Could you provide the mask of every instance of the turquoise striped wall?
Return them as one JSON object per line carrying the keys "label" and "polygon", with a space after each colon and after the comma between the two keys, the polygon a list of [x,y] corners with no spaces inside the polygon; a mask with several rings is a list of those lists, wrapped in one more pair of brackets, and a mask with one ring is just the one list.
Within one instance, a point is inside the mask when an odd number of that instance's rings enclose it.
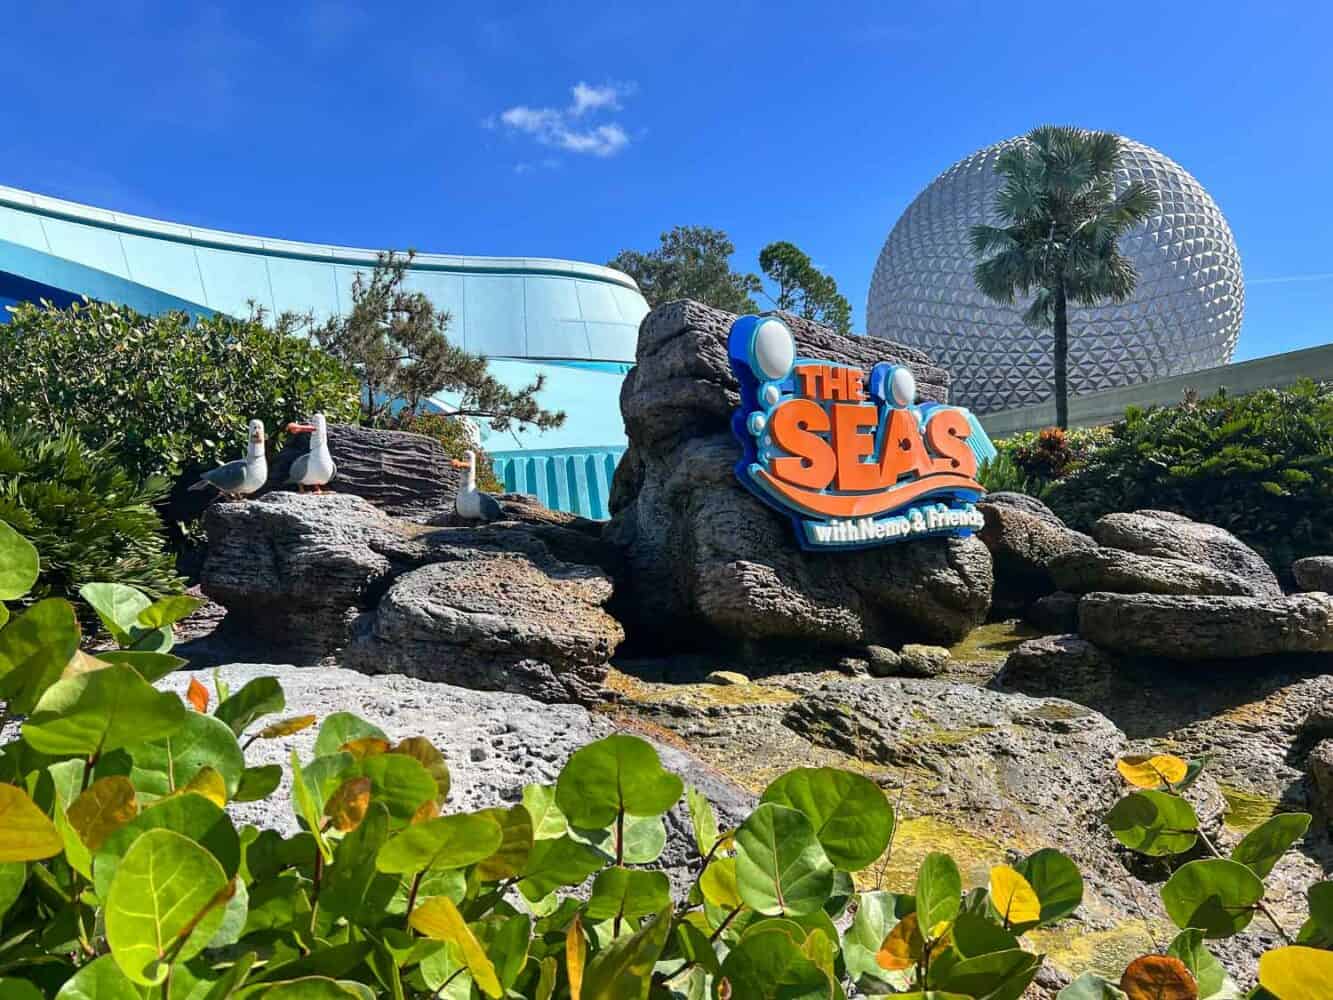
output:
{"label": "turquoise striped wall", "polygon": [[535,495],[548,507],[571,512],[594,520],[606,520],[610,517],[609,503],[611,483],[616,466],[626,449],[622,446],[607,448],[576,448],[553,450],[531,450],[489,453],[496,475],[507,491]]}

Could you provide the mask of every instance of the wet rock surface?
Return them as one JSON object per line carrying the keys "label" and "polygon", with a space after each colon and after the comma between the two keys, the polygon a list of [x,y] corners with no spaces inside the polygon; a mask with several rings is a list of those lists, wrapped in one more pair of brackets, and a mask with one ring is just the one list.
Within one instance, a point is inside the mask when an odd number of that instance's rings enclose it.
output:
{"label": "wet rock surface", "polygon": [[[730,430],[731,413],[740,401],[726,357],[726,338],[733,316],[695,303],[679,302],[657,308],[641,325],[636,368],[626,378],[621,399],[630,445],[615,475],[607,539],[624,553],[614,609],[634,634],[675,645],[687,640],[745,643],[785,640],[856,646],[959,638],[984,619],[989,607],[992,581],[990,554],[976,539],[931,539],[840,554],[804,553],[795,546],[790,519],[768,508],[738,484],[733,469],[740,449]],[[862,365],[888,360],[912,365],[922,397],[943,400],[948,378],[917,351],[871,338],[849,338],[788,316],[802,356]]]}

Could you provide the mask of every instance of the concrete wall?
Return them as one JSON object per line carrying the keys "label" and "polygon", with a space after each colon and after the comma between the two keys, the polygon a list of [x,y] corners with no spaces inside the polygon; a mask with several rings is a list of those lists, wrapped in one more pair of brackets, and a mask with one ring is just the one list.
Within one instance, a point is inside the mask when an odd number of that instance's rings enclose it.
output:
{"label": "concrete wall", "polygon": [[[1069,422],[1071,427],[1085,427],[1111,423],[1121,418],[1128,406],[1168,405],[1180,402],[1187,388],[1209,396],[1222,388],[1235,395],[1263,388],[1287,386],[1303,378],[1333,381],[1333,343],[1323,346],[1271,356],[1071,398],[1069,402]],[[981,423],[992,438],[998,440],[1021,432],[1040,429],[1055,424],[1054,400],[1038,405],[979,415]]]}

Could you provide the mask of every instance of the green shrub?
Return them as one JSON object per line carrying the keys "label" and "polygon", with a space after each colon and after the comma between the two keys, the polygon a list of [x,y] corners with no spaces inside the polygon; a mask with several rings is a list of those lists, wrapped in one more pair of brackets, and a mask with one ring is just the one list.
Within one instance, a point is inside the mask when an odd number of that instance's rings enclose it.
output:
{"label": "green shrub", "polygon": [[400,428],[435,439],[440,442],[446,454],[455,459],[462,459],[465,450],[473,450],[476,455],[476,476],[478,490],[490,493],[504,493],[504,485],[496,478],[490,458],[473,444],[461,420],[439,413],[427,412],[418,414],[399,424]]}
{"label": "green shrub", "polygon": [[132,478],[108,449],[92,450],[68,431],[51,434],[33,427],[7,429],[0,425],[0,522],[6,522],[38,546],[43,555],[42,571],[33,592],[34,599],[55,596],[73,598],[84,584],[100,580],[133,586],[157,597],[182,591],[172,555],[165,550],[163,524],[154,506],[166,493],[166,483],[156,477],[141,483]]}
{"label": "green shrub", "polygon": [[1045,499],[1070,525],[1085,531],[1103,513],[1149,508],[1171,511],[1228,529],[1259,551],[1275,566],[1283,569],[1300,556],[1333,552],[1333,385],[1306,381],[1287,389],[1267,389],[1236,397],[1223,393],[1171,407],[1128,411],[1125,420],[1112,427],[1110,438],[1046,494]]}
{"label": "green shrub", "polygon": [[1102,427],[1068,430],[1052,427],[1035,432],[1026,432],[995,442],[998,456],[982,468],[981,480],[989,492],[1006,491],[1023,492],[1035,497],[1044,497],[1054,482],[1083,466],[1110,436],[1110,429]]}
{"label": "green shrub", "polygon": [[86,300],[63,309],[27,303],[11,308],[9,322],[0,326],[0,406],[41,425],[67,427],[89,446],[109,449],[132,477],[162,476],[169,481],[239,457],[249,418],[261,419],[270,433],[320,410],[333,422],[355,420],[359,412],[360,385],[356,375],[301,337],[291,335],[297,320],[287,316],[266,327],[260,314],[245,320],[219,315],[194,321],[181,312],[146,316],[120,305]]}

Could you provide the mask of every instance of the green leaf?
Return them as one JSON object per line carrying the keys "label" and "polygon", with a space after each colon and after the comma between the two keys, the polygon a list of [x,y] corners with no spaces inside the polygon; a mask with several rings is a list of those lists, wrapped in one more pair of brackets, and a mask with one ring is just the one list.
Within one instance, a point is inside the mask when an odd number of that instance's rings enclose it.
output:
{"label": "green leaf", "polygon": [[1161,889],[1161,896],[1168,914],[1179,928],[1200,928],[1208,939],[1227,937],[1244,929],[1251,922],[1258,902],[1263,899],[1264,883],[1247,867],[1235,861],[1224,859],[1206,859],[1189,862],[1176,871]]}
{"label": "green leaf", "polygon": [[686,961],[696,963],[710,975],[715,977],[720,974],[721,966],[713,944],[702,930],[694,924],[686,920],[678,923],[676,934],[680,957]]}
{"label": "green leaf", "polygon": [[670,909],[665,909],[646,921],[635,933],[616,938],[593,955],[585,970],[581,1000],[643,1000],[647,997],[653,969],[667,942],[672,923]]}
{"label": "green leaf", "polygon": [[1056,1000],[1128,1000],[1127,995],[1115,984],[1091,972],[1086,972],[1058,992]]}
{"label": "green leaf", "polygon": [[[629,864],[647,864],[657,860],[665,847],[667,836],[664,822],[661,816],[626,816],[623,826],[624,843],[621,860]],[[611,857],[615,857],[615,829],[591,830],[569,827],[569,835],[600,850]]]}
{"label": "green leaf", "polygon": [[115,583],[90,583],[82,586],[79,591],[80,597],[91,606],[114,639],[121,645],[129,645],[131,630],[137,626],[139,614],[152,605],[151,600],[133,587]]}
{"label": "green leaf", "polygon": [[593,921],[621,918],[639,918],[662,911],[671,905],[669,880],[662,872],[610,867],[599,873],[593,884],[591,895],[585,909],[586,916]]}
{"label": "green leaf", "polygon": [[503,992],[495,966],[453,902],[447,896],[436,896],[423,902],[409,917],[412,927],[431,938],[448,942],[457,948],[477,986],[486,996],[497,998],[502,996]]}
{"label": "green leaf", "polygon": [[[332,849],[322,829],[323,798],[317,799],[303,770],[295,749],[293,749],[290,758],[290,766],[292,774],[292,800],[294,812],[305,824],[315,841],[325,863],[331,862],[333,858]],[[317,758],[314,764],[319,764],[322,758]]]}
{"label": "green leaf", "polygon": [[1145,790],[1129,794],[1116,803],[1104,818],[1115,837],[1123,844],[1136,852],[1151,856],[1183,854],[1193,848],[1197,840],[1198,819],[1192,807],[1186,800],[1166,792]]}
{"label": "green leaf", "polygon": [[820,908],[832,893],[834,869],[820,845],[810,820],[800,811],[773,803],[761,803],[737,830],[735,836],[738,887],[743,901],[758,913],[769,915],[804,915]]}
{"label": "green leaf", "polygon": [[555,802],[555,787],[529,783],[523,790],[523,803],[532,820],[534,840],[550,840],[559,838],[567,832],[568,824],[563,814]]}
{"label": "green leaf", "polygon": [[335,862],[329,871],[320,899],[321,906],[333,914],[347,918],[349,922],[365,927],[374,927],[384,919],[388,905],[398,886],[399,878],[378,872],[376,856],[388,837],[389,819],[387,807],[373,800],[364,820],[357,828],[341,840],[335,851]]}
{"label": "green leaf", "polygon": [[[1084,891],[1084,883],[1080,872],[1072,860],[1056,849],[1046,848],[1037,851],[1014,867],[1025,877],[1036,893],[1040,903],[1040,925],[1046,925],[1070,915],[1081,905]],[[1019,925],[1013,929],[1020,934],[1034,925]]]}
{"label": "green leaf", "polygon": [[152,630],[168,627],[185,618],[206,604],[205,600],[185,595],[175,595],[156,600],[138,614],[136,623],[140,628]]}
{"label": "green leaf", "polygon": [[714,809],[704,793],[692,786],[686,789],[686,798],[696,847],[701,857],[706,857],[713,848],[719,838],[719,828]]}
{"label": "green leaf", "polygon": [[534,843],[531,819],[525,807],[520,804],[509,809],[495,808],[480,811],[477,815],[489,817],[501,827],[502,839],[500,845],[493,854],[479,863],[476,870],[477,877],[482,881],[499,881],[517,876],[524,866]]}
{"label": "green leaf", "polygon": [[376,864],[379,871],[396,874],[409,874],[432,869],[452,869],[465,867],[492,856],[502,843],[503,833],[500,825],[493,817],[475,814],[443,816],[407,827],[390,838],[378,852]]}
{"label": "green leaf", "polygon": [[501,987],[507,990],[514,985],[528,960],[532,923],[528,914],[518,914],[508,917],[491,915],[472,926],[496,970]]}
{"label": "green leaf", "polygon": [[55,756],[88,756],[105,753],[145,740],[158,740],[171,735],[183,724],[187,713],[177,695],[157,691],[130,667],[114,664],[110,667],[56,682],[42,696],[22,728],[23,739],[37,751]]}
{"label": "green leaf", "polygon": [[560,773],[556,787],[556,802],[570,824],[587,829],[608,828],[622,812],[638,816],[657,816],[669,810],[681,796],[684,785],[677,776],[663,769],[655,749],[646,741],[623,734],[613,734],[581,748],[573,753]]}
{"label": "green leaf", "polygon": [[[74,975],[63,984],[54,1000],[148,1000],[148,990],[132,982],[122,971],[110,954],[100,956],[77,970]],[[9,1000],[11,995],[6,992],[1,994]],[[23,1000],[20,993],[14,1000]],[[7,981],[0,979],[0,986]]]}
{"label": "green leaf", "polygon": [[991,953],[1014,950],[1020,947],[1017,937],[989,918],[973,912],[962,911],[954,922],[952,940],[954,947],[962,957],[969,958]]}
{"label": "green leaf", "polygon": [[281,712],[285,707],[285,695],[278,681],[272,677],[258,677],[247,682],[242,688],[219,703],[213,713],[214,717],[228,726],[237,737],[241,736],[245,729],[262,716]]}
{"label": "green leaf", "polygon": [[40,560],[38,551],[31,543],[6,522],[0,520],[0,601],[15,600],[24,596],[35,584],[40,574]]}
{"label": "green leaf", "polygon": [[247,994],[246,1000],[372,1000],[374,995],[364,987],[354,983],[345,983],[324,977],[309,976],[274,984],[258,994]]}
{"label": "green leaf", "polygon": [[182,787],[204,767],[212,767],[223,777],[228,799],[234,798],[245,767],[243,754],[232,731],[216,718],[196,712],[187,712],[178,728],[168,736],[151,742],[137,742],[125,748],[134,762],[130,777],[139,790],[153,795],[164,796]]}
{"label": "green leaf", "polygon": [[0,632],[0,699],[6,700],[9,714],[30,715],[43,694],[59,681],[61,674],[79,648],[80,632],[73,606],[61,599],[51,598],[38,602],[9,622]]}
{"label": "green leaf", "polygon": [[136,650],[110,650],[97,653],[98,658],[108,663],[116,663],[130,666],[146,681],[153,683],[185,665],[188,661],[183,658],[167,653]]}
{"label": "green leaf", "polygon": [[837,867],[849,871],[858,871],[875,862],[886,850],[893,833],[894,819],[892,807],[878,785],[863,776],[845,770],[826,768],[795,768],[776,779],[763,793],[762,800],[797,809],[809,818],[829,860]]}
{"label": "green leaf", "polygon": [[924,857],[918,871],[915,893],[917,915],[922,934],[931,937],[937,936],[937,925],[951,923],[958,914],[961,904],[962,880],[956,864],[948,854],[933,852]]}
{"label": "green leaf", "polygon": [[1180,932],[1168,946],[1166,954],[1180,960],[1187,968],[1197,983],[1200,1000],[1207,1000],[1223,991],[1228,986],[1234,989],[1234,984],[1221,964],[1205,945],[1203,932],[1195,927]]}
{"label": "green leaf", "polygon": [[237,872],[240,861],[240,846],[238,834],[225,811],[210,801],[196,794],[186,794],[164,800],[142,811],[130,822],[112,832],[94,854],[94,887],[99,897],[106,899],[121,859],[143,834],[153,830],[166,829],[182,834],[208,851],[222,866],[225,874],[230,877]]}
{"label": "green leaf", "polygon": [[519,889],[529,901],[536,902],[558,888],[581,885],[587,878],[606,864],[607,858],[598,851],[567,836],[555,839],[535,841],[518,882]]}
{"label": "green leaf", "polygon": [[0,784],[0,862],[6,863],[42,860],[60,853],[64,848],[64,841],[54,824],[34,803],[25,791],[12,785]]}
{"label": "green leaf", "polygon": [[274,764],[248,767],[242,771],[238,786],[232,800],[236,802],[244,802],[261,801],[271,795],[281,784],[283,773],[281,766]]}
{"label": "green leaf", "polygon": [[419,806],[437,794],[436,778],[413,756],[386,753],[365,757],[356,761],[347,777],[363,776],[370,779],[372,786],[372,798],[387,805],[392,819],[400,823],[409,822]]}
{"label": "green leaf", "polygon": [[1019,949],[1013,949],[964,959],[945,972],[939,984],[944,990],[970,996],[985,997],[989,1000],[1018,1000],[1035,977],[1041,966],[1041,957]]}
{"label": "green leaf", "polygon": [[349,712],[336,712],[326,717],[321,724],[316,740],[314,751],[316,758],[336,753],[344,744],[360,738],[375,737],[388,740],[386,734],[378,727]]}
{"label": "green leaf", "polygon": [[26,863],[20,862],[0,862],[0,921],[20,897],[28,879],[28,868]]}
{"label": "green leaf", "polygon": [[859,894],[856,913],[843,940],[843,953],[847,971],[854,981],[864,976],[875,978],[883,977],[884,971],[877,962],[875,957],[884,940],[899,920],[898,912],[899,898],[895,893],[884,891],[872,891]]}
{"label": "green leaf", "polygon": [[767,926],[760,924],[744,936],[728,954],[722,964],[721,975],[730,984],[732,997],[748,1000],[827,1000],[832,995],[833,983],[830,976],[818,963],[805,953],[791,933],[783,925]]}
{"label": "green leaf", "polygon": [[1259,878],[1265,878],[1288,849],[1305,835],[1312,818],[1308,813],[1284,813],[1275,815],[1248,833],[1232,852],[1232,860],[1248,866]]}
{"label": "green leaf", "polygon": [[221,924],[228,880],[217,860],[206,850],[180,834],[167,830],[153,830],[138,838],[122,860],[107,896],[105,913],[106,935],[114,959],[129,979],[142,985],[158,985],[165,979],[172,964],[188,960],[202,950]]}

